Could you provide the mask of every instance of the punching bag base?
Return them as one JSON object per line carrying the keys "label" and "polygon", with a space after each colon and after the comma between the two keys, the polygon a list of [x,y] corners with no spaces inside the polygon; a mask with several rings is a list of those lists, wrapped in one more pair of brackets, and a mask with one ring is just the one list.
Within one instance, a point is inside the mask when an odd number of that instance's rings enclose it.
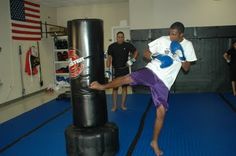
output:
{"label": "punching bag base", "polygon": [[70,156],[113,156],[118,152],[119,148],[119,143],[118,128],[114,123],[108,122],[103,126],[91,128],[78,128],[72,125],[68,126],[65,131],[66,147],[67,155]]}

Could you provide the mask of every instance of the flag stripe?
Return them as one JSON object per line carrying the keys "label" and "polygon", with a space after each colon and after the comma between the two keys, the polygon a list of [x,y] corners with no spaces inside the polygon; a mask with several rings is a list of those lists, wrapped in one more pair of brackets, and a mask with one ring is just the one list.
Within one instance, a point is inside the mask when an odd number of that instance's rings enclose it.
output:
{"label": "flag stripe", "polygon": [[28,11],[35,12],[36,13],[40,13],[40,10],[27,7],[25,7],[25,10]]}
{"label": "flag stripe", "polygon": [[40,38],[41,36],[42,35],[38,35],[34,34],[35,35],[29,34],[22,34],[16,33],[15,32],[14,37],[21,37],[32,38],[30,37],[36,38]]}
{"label": "flag stripe", "polygon": [[24,34],[38,35],[42,34],[40,33],[42,32],[34,32],[26,31],[16,30],[12,30],[13,33]]}
{"label": "flag stripe", "polygon": [[40,7],[40,5],[38,4],[33,3],[28,1],[24,1],[24,4],[30,5],[36,7]]}
{"label": "flag stripe", "polygon": [[32,14],[28,13],[25,13],[25,16],[36,18],[41,18],[39,17],[41,16]]}
{"label": "flag stripe", "polygon": [[[27,23],[27,19],[26,18],[25,22],[18,21],[14,20],[16,21],[12,21],[12,23],[21,25],[24,24],[22,25],[36,26],[36,27],[40,26],[40,23],[28,22]],[[14,27],[15,30],[17,27]],[[31,20],[30,18],[29,20]],[[30,28],[29,27],[29,29],[30,29]]]}
{"label": "flag stripe", "polygon": [[39,37],[19,37],[13,36],[12,39],[15,40],[27,40],[30,41],[28,40],[34,41],[38,41],[42,39]]}
{"label": "flag stripe", "polygon": [[15,27],[25,28],[36,29],[41,29],[41,27],[39,26],[34,26],[23,24],[12,23],[12,26]]}
{"label": "flag stripe", "polygon": [[40,21],[32,20],[28,19],[24,20],[29,23],[31,23],[40,24]]}

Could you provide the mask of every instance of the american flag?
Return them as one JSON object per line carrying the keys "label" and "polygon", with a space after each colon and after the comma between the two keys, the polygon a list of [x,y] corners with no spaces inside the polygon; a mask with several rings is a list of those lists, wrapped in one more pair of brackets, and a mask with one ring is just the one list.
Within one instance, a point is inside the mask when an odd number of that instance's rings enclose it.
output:
{"label": "american flag", "polygon": [[12,39],[15,40],[24,40],[37,41],[41,40],[41,31],[40,12],[40,5],[38,4],[27,1],[21,0],[10,0],[11,23],[12,29]]}

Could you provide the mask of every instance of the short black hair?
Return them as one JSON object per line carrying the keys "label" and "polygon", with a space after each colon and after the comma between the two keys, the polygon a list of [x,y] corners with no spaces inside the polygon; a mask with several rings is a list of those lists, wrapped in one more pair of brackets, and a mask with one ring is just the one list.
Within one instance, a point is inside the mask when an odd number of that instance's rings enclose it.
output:
{"label": "short black hair", "polygon": [[119,36],[117,35],[122,34],[124,37],[124,33],[121,31],[119,31],[119,33],[118,31],[116,35]]}
{"label": "short black hair", "polygon": [[180,33],[184,33],[185,28],[183,24],[184,23],[178,22],[173,23],[170,27],[170,29],[177,29]]}

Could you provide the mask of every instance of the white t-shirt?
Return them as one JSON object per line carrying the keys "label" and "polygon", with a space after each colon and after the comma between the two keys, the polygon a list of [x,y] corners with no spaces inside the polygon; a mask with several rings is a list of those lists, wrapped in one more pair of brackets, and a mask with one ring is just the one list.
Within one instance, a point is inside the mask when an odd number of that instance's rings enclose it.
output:
{"label": "white t-shirt", "polygon": [[[153,41],[148,44],[150,52],[153,54],[155,53],[164,54],[170,56],[174,60],[172,65],[171,65],[168,67],[164,68],[160,68],[161,63],[159,60],[155,59],[146,65],[146,67],[153,71],[158,77],[159,78],[161,79],[168,89],[170,89],[174,82],[181,68],[182,64],[181,62],[176,60],[173,55],[170,51],[170,47],[171,41],[169,37],[170,36],[163,36]],[[186,61],[190,62],[195,61],[197,60],[195,52],[192,44],[191,41],[190,41],[186,39],[182,39],[184,40],[180,43],[184,51],[184,54],[186,58]]]}

